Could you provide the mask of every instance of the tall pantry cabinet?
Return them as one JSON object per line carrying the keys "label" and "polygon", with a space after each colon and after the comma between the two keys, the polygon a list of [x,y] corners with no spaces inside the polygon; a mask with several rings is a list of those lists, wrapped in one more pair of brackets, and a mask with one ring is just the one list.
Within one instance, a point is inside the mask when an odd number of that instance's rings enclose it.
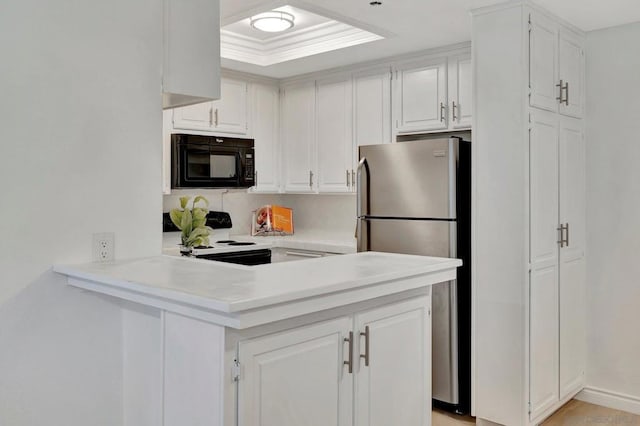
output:
{"label": "tall pantry cabinet", "polygon": [[[475,110],[482,113],[474,118],[475,242],[475,382],[476,394],[474,410],[478,418],[509,425],[538,424],[583,388],[586,356],[585,227],[584,77],[583,33],[525,0],[477,10],[473,14],[473,37],[475,85]],[[501,182],[501,191],[497,192],[495,182]]]}

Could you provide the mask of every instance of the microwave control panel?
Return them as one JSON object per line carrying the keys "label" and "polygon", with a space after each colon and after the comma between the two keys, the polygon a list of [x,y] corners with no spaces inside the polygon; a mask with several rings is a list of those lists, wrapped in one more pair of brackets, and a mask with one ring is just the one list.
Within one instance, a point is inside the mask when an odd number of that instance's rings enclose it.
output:
{"label": "microwave control panel", "polygon": [[253,154],[247,153],[245,156],[245,165],[246,163],[245,172],[245,180],[252,181],[253,181],[254,177],[254,161]]}

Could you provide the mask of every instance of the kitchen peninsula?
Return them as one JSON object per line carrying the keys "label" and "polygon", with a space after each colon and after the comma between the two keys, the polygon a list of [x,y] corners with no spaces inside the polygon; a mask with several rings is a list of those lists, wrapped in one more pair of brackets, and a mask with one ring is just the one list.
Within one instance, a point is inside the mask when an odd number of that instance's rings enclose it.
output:
{"label": "kitchen peninsula", "polygon": [[53,267],[56,272],[67,276],[69,285],[105,295],[108,302],[121,305],[123,387],[130,400],[124,407],[125,424],[244,426],[274,425],[285,426],[321,426],[356,424],[395,424],[422,426],[431,424],[431,285],[454,279],[460,260],[370,252],[251,267],[167,256],[102,263]]}

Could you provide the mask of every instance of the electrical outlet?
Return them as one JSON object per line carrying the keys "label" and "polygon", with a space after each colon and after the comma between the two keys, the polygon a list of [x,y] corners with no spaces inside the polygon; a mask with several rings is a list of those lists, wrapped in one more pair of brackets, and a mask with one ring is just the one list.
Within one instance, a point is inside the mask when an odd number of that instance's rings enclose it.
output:
{"label": "electrical outlet", "polygon": [[93,258],[95,262],[109,262],[114,260],[115,233],[109,232],[111,233],[97,233],[93,234]]}

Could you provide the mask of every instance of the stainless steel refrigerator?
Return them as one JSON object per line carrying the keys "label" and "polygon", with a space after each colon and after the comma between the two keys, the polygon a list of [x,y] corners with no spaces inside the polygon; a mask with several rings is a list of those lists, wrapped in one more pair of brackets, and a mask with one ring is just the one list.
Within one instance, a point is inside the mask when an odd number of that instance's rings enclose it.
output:
{"label": "stainless steel refrigerator", "polygon": [[459,413],[468,413],[470,409],[470,352],[471,304],[470,273],[471,213],[471,143],[456,137],[436,139],[415,140],[390,144],[363,146],[359,148],[357,220],[358,251],[375,251],[458,258],[463,259],[463,266],[459,268],[456,280],[436,285],[432,289],[432,348],[433,354],[432,389],[434,405]]}

